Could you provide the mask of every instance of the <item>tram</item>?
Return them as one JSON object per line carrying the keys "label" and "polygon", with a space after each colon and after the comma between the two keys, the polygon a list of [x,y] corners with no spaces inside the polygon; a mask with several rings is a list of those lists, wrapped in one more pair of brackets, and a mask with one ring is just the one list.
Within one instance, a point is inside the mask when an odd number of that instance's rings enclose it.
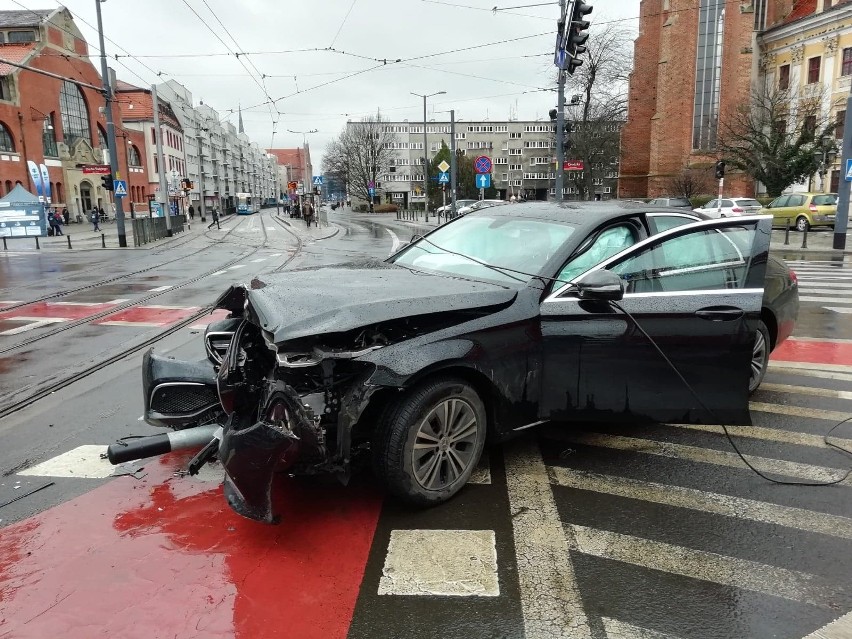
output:
{"label": "tram", "polygon": [[235,195],[237,203],[237,215],[249,215],[258,212],[260,207],[258,199],[253,199],[251,193],[236,193]]}

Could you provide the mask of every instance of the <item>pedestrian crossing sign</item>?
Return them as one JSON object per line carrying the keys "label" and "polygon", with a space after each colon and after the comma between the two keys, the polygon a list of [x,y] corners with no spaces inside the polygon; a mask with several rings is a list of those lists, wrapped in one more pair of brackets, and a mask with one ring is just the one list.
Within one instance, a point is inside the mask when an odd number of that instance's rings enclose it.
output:
{"label": "pedestrian crossing sign", "polygon": [[123,197],[127,196],[127,188],[126,181],[122,180],[114,180],[113,183],[114,196],[119,197]]}
{"label": "pedestrian crossing sign", "polygon": [[846,162],[845,180],[851,182],[852,182],[852,158],[848,158]]}
{"label": "pedestrian crossing sign", "polygon": [[313,185],[318,186],[324,185],[323,184],[323,176],[321,175],[315,175],[317,176],[313,176],[313,180],[312,181]]}

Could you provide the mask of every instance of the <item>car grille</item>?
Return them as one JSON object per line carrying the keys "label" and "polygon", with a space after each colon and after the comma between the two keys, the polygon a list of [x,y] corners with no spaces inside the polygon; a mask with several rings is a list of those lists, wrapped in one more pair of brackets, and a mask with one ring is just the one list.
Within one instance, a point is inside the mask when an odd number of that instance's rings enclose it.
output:
{"label": "car grille", "polygon": [[155,388],[151,398],[151,410],[164,415],[186,415],[196,413],[217,403],[219,399],[214,389],[205,385],[189,384],[177,384],[171,385],[165,384]]}

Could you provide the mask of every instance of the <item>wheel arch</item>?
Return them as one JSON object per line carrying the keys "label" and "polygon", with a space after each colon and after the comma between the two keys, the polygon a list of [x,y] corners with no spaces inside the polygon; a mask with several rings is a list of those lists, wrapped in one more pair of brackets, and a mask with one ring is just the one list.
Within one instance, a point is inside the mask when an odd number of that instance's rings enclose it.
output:
{"label": "wheel arch", "polygon": [[770,351],[774,350],[777,343],[778,333],[778,325],[776,317],[770,308],[763,306],[761,310],[760,318],[766,326],[770,336]]}

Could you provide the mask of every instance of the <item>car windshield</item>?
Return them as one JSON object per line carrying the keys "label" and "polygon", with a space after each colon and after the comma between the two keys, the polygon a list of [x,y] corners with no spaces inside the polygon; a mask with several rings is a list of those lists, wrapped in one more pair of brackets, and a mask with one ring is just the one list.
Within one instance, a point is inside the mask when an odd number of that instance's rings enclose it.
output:
{"label": "car windshield", "polygon": [[461,218],[436,230],[426,238],[422,238],[409,246],[392,260],[396,264],[416,269],[510,283],[526,282],[539,272],[546,262],[564,243],[576,227],[562,222],[532,218],[517,218],[490,213],[486,211]]}
{"label": "car windshield", "polygon": [[687,206],[691,206],[690,200],[683,198],[673,198],[669,200],[669,206],[676,207]]}

